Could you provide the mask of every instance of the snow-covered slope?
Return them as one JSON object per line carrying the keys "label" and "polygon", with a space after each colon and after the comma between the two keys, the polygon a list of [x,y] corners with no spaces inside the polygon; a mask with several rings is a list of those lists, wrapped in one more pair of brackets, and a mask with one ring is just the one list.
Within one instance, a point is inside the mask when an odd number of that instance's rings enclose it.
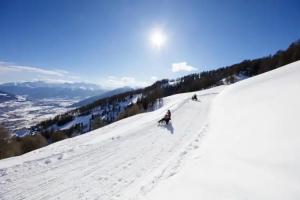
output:
{"label": "snow-covered slope", "polygon": [[[153,172],[158,171],[186,145],[197,136],[205,125],[211,101],[222,87],[199,92],[201,102],[190,101],[192,94],[179,94],[164,99],[164,106],[153,112],[137,115],[117,122],[84,135],[62,141],[18,157],[0,160],[0,199],[102,199],[125,199],[139,192],[141,185],[152,177]],[[171,126],[157,126],[157,122],[165,113],[168,108],[173,114]]]}
{"label": "snow-covered slope", "polygon": [[[0,199],[99,199],[103,200],[118,199],[122,200],[131,199],[146,199],[150,200],[171,199],[300,199],[300,129],[298,119],[300,96],[300,61],[292,64],[259,76],[245,80],[229,86],[223,86],[203,91],[197,92],[200,101],[191,101],[192,93],[178,94],[164,99],[164,106],[155,111],[134,116],[114,123],[90,133],[62,141],[18,157],[0,160]],[[168,126],[157,126],[157,121],[163,116],[168,108],[172,113],[172,123]]]}
{"label": "snow-covered slope", "polygon": [[180,172],[171,178],[163,181],[147,196],[147,200],[167,199],[178,200],[187,199],[191,200],[195,199],[219,199],[259,199],[264,200],[268,199],[293,200],[300,199],[300,125],[299,121],[300,105],[300,63],[299,61],[278,69],[240,82],[227,87],[214,101],[206,134],[201,140],[200,148],[192,154]]}

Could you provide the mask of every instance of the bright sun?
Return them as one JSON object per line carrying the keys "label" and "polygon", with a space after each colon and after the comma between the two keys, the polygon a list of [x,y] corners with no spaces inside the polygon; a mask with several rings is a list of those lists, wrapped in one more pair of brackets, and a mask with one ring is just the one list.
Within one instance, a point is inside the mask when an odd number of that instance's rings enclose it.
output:
{"label": "bright sun", "polygon": [[157,30],[159,29],[155,30],[151,33],[150,38],[150,40],[153,46],[157,48],[161,48],[165,43],[167,38],[166,39],[166,35],[165,35],[162,30]]}

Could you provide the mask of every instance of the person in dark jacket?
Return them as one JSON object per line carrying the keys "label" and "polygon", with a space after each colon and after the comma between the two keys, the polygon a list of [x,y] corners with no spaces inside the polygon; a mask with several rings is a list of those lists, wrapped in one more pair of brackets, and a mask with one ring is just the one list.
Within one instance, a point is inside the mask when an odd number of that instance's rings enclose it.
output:
{"label": "person in dark jacket", "polygon": [[167,125],[171,119],[171,114],[170,110],[168,110],[164,117],[160,120],[159,119],[159,123],[165,122]]}
{"label": "person in dark jacket", "polygon": [[197,95],[195,94],[192,96],[192,100],[197,101],[198,101]]}

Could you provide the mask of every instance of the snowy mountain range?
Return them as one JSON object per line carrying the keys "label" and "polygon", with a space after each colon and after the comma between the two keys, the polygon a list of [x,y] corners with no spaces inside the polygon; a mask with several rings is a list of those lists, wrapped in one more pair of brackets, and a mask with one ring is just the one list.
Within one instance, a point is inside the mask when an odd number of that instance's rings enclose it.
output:
{"label": "snowy mountain range", "polygon": [[23,95],[29,98],[38,99],[52,98],[79,99],[83,99],[92,96],[99,95],[107,91],[98,85],[89,83],[51,83],[40,81],[36,81],[34,82],[26,82],[6,83],[0,84],[0,90],[17,95]]}
{"label": "snowy mountain range", "polygon": [[99,95],[94,96],[87,98],[72,105],[70,106],[73,107],[78,107],[85,106],[94,102],[101,99],[115,95],[134,90],[133,88],[129,87],[124,87],[115,89],[105,92],[104,92]]}
{"label": "snowy mountain range", "polygon": [[[6,159],[0,161],[0,196],[4,199],[61,199],[144,200],[171,199],[175,200],[190,199],[247,199],[298,200],[300,196],[299,184],[300,180],[300,153],[299,149],[300,129],[298,119],[300,96],[300,61],[230,85],[224,85],[200,91],[178,94],[163,98],[163,106],[152,112],[148,112],[129,117],[75,138],[70,138],[17,157]],[[171,110],[172,116],[171,124],[164,126],[158,126],[157,121],[164,115],[167,110]],[[196,93],[200,101],[192,101],[191,96]]]}

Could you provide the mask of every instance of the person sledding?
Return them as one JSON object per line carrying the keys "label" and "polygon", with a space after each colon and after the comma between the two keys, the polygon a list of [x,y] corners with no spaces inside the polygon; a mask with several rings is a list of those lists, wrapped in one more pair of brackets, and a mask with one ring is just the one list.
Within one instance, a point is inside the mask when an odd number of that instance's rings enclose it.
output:
{"label": "person sledding", "polygon": [[195,94],[192,96],[192,100],[197,101],[198,101],[197,95]]}
{"label": "person sledding", "polygon": [[166,126],[168,124],[171,119],[171,114],[170,110],[168,110],[164,117],[160,120],[157,122],[160,124],[164,122],[165,122]]}
{"label": "person sledding", "polygon": [[198,99],[197,100],[197,95],[195,93],[192,97],[192,100],[197,101]]}

